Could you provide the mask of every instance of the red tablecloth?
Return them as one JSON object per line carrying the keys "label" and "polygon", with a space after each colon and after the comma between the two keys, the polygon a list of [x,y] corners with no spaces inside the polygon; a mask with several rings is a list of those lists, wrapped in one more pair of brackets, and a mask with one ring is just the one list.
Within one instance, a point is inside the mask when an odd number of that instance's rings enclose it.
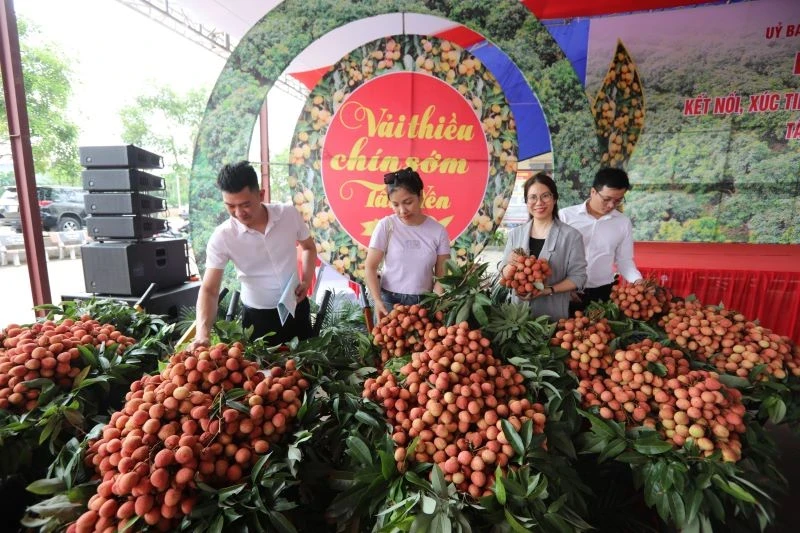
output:
{"label": "red tablecloth", "polygon": [[759,245],[741,244],[636,242],[635,247],[635,259],[638,267],[644,276],[653,275],[663,285],[670,287],[676,295],[684,297],[693,293],[705,304],[723,304],[729,308],[738,310],[751,319],[759,319],[760,323],[777,333],[792,337],[796,342],[800,342],[800,245]]}

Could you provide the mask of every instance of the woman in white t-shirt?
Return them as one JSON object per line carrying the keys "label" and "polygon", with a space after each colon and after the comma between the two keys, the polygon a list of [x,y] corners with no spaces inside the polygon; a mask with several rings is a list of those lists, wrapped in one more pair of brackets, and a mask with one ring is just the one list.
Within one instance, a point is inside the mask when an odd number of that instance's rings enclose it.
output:
{"label": "woman in white t-shirt", "polygon": [[[375,301],[376,318],[381,319],[396,304],[412,305],[419,302],[423,293],[434,291],[441,292],[441,287],[434,284],[434,276],[443,276],[445,261],[449,258],[450,250],[449,238],[445,229],[439,222],[422,213],[422,197],[423,183],[418,173],[409,168],[384,175],[384,181],[387,186],[387,194],[394,214],[379,220],[371,237],[365,265],[367,286]],[[378,278],[378,269],[383,260],[382,275]],[[380,299],[374,296],[380,294]]]}

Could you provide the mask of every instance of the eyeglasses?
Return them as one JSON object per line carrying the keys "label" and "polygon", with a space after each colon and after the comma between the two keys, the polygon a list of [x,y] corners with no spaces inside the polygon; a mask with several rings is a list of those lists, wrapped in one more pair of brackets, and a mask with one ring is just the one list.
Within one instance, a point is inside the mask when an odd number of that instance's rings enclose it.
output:
{"label": "eyeglasses", "polygon": [[385,174],[384,177],[384,183],[388,185],[400,181],[411,179],[417,174],[412,168],[408,167],[408,168],[403,169]]}
{"label": "eyeglasses", "polygon": [[613,198],[605,196],[595,191],[600,198],[604,204],[610,204],[614,206],[618,206],[619,205],[624,204],[625,201],[624,196],[619,198]]}
{"label": "eyeglasses", "polygon": [[527,200],[529,203],[536,204],[540,199],[543,203],[547,203],[553,200],[554,196],[551,192],[546,192],[540,195],[533,194],[527,196]]}

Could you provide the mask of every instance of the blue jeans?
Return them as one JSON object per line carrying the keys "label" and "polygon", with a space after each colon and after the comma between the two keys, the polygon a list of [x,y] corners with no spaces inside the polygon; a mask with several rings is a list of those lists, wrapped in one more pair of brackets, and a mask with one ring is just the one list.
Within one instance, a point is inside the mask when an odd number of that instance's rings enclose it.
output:
{"label": "blue jeans", "polygon": [[395,304],[408,305],[412,305],[417,304],[421,301],[422,295],[418,294],[406,294],[389,291],[385,289],[381,289],[381,299],[386,307],[387,311],[391,311]]}

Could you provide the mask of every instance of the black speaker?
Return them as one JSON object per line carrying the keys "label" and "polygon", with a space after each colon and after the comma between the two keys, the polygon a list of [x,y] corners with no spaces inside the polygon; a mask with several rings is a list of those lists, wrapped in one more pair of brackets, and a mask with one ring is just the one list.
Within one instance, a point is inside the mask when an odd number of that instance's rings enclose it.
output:
{"label": "black speaker", "polygon": [[86,292],[116,295],[139,296],[154,282],[162,289],[184,283],[189,278],[188,247],[186,239],[155,239],[138,242],[111,242],[93,243],[81,247]]}
{"label": "black speaker", "polygon": [[142,168],[146,169],[163,168],[163,158],[133,145],[124,145],[122,146],[85,146],[79,148],[80,160],[82,166],[86,168]]}
{"label": "black speaker", "polygon": [[109,193],[87,193],[84,197],[85,211],[89,214],[105,214],[110,215],[133,214],[148,214],[166,210],[166,203],[165,199],[150,195],[134,192],[111,192]]}
{"label": "black speaker", "polygon": [[96,239],[146,239],[167,230],[167,221],[154,217],[122,215],[123,216],[91,216],[86,219],[88,235]]}
{"label": "black speaker", "polygon": [[[195,306],[201,282],[188,282],[162,290],[156,290],[144,306],[147,313],[165,315],[174,320],[178,319],[181,308]],[[83,301],[98,297],[94,294],[86,293],[61,295],[61,299],[65,301]],[[114,300],[123,301],[132,306],[139,300],[140,295],[135,296],[115,295]]]}
{"label": "black speaker", "polygon": [[164,178],[160,177],[135,169],[107,169],[90,169],[82,171],[83,188],[90,192],[130,191],[163,190],[165,186]]}

